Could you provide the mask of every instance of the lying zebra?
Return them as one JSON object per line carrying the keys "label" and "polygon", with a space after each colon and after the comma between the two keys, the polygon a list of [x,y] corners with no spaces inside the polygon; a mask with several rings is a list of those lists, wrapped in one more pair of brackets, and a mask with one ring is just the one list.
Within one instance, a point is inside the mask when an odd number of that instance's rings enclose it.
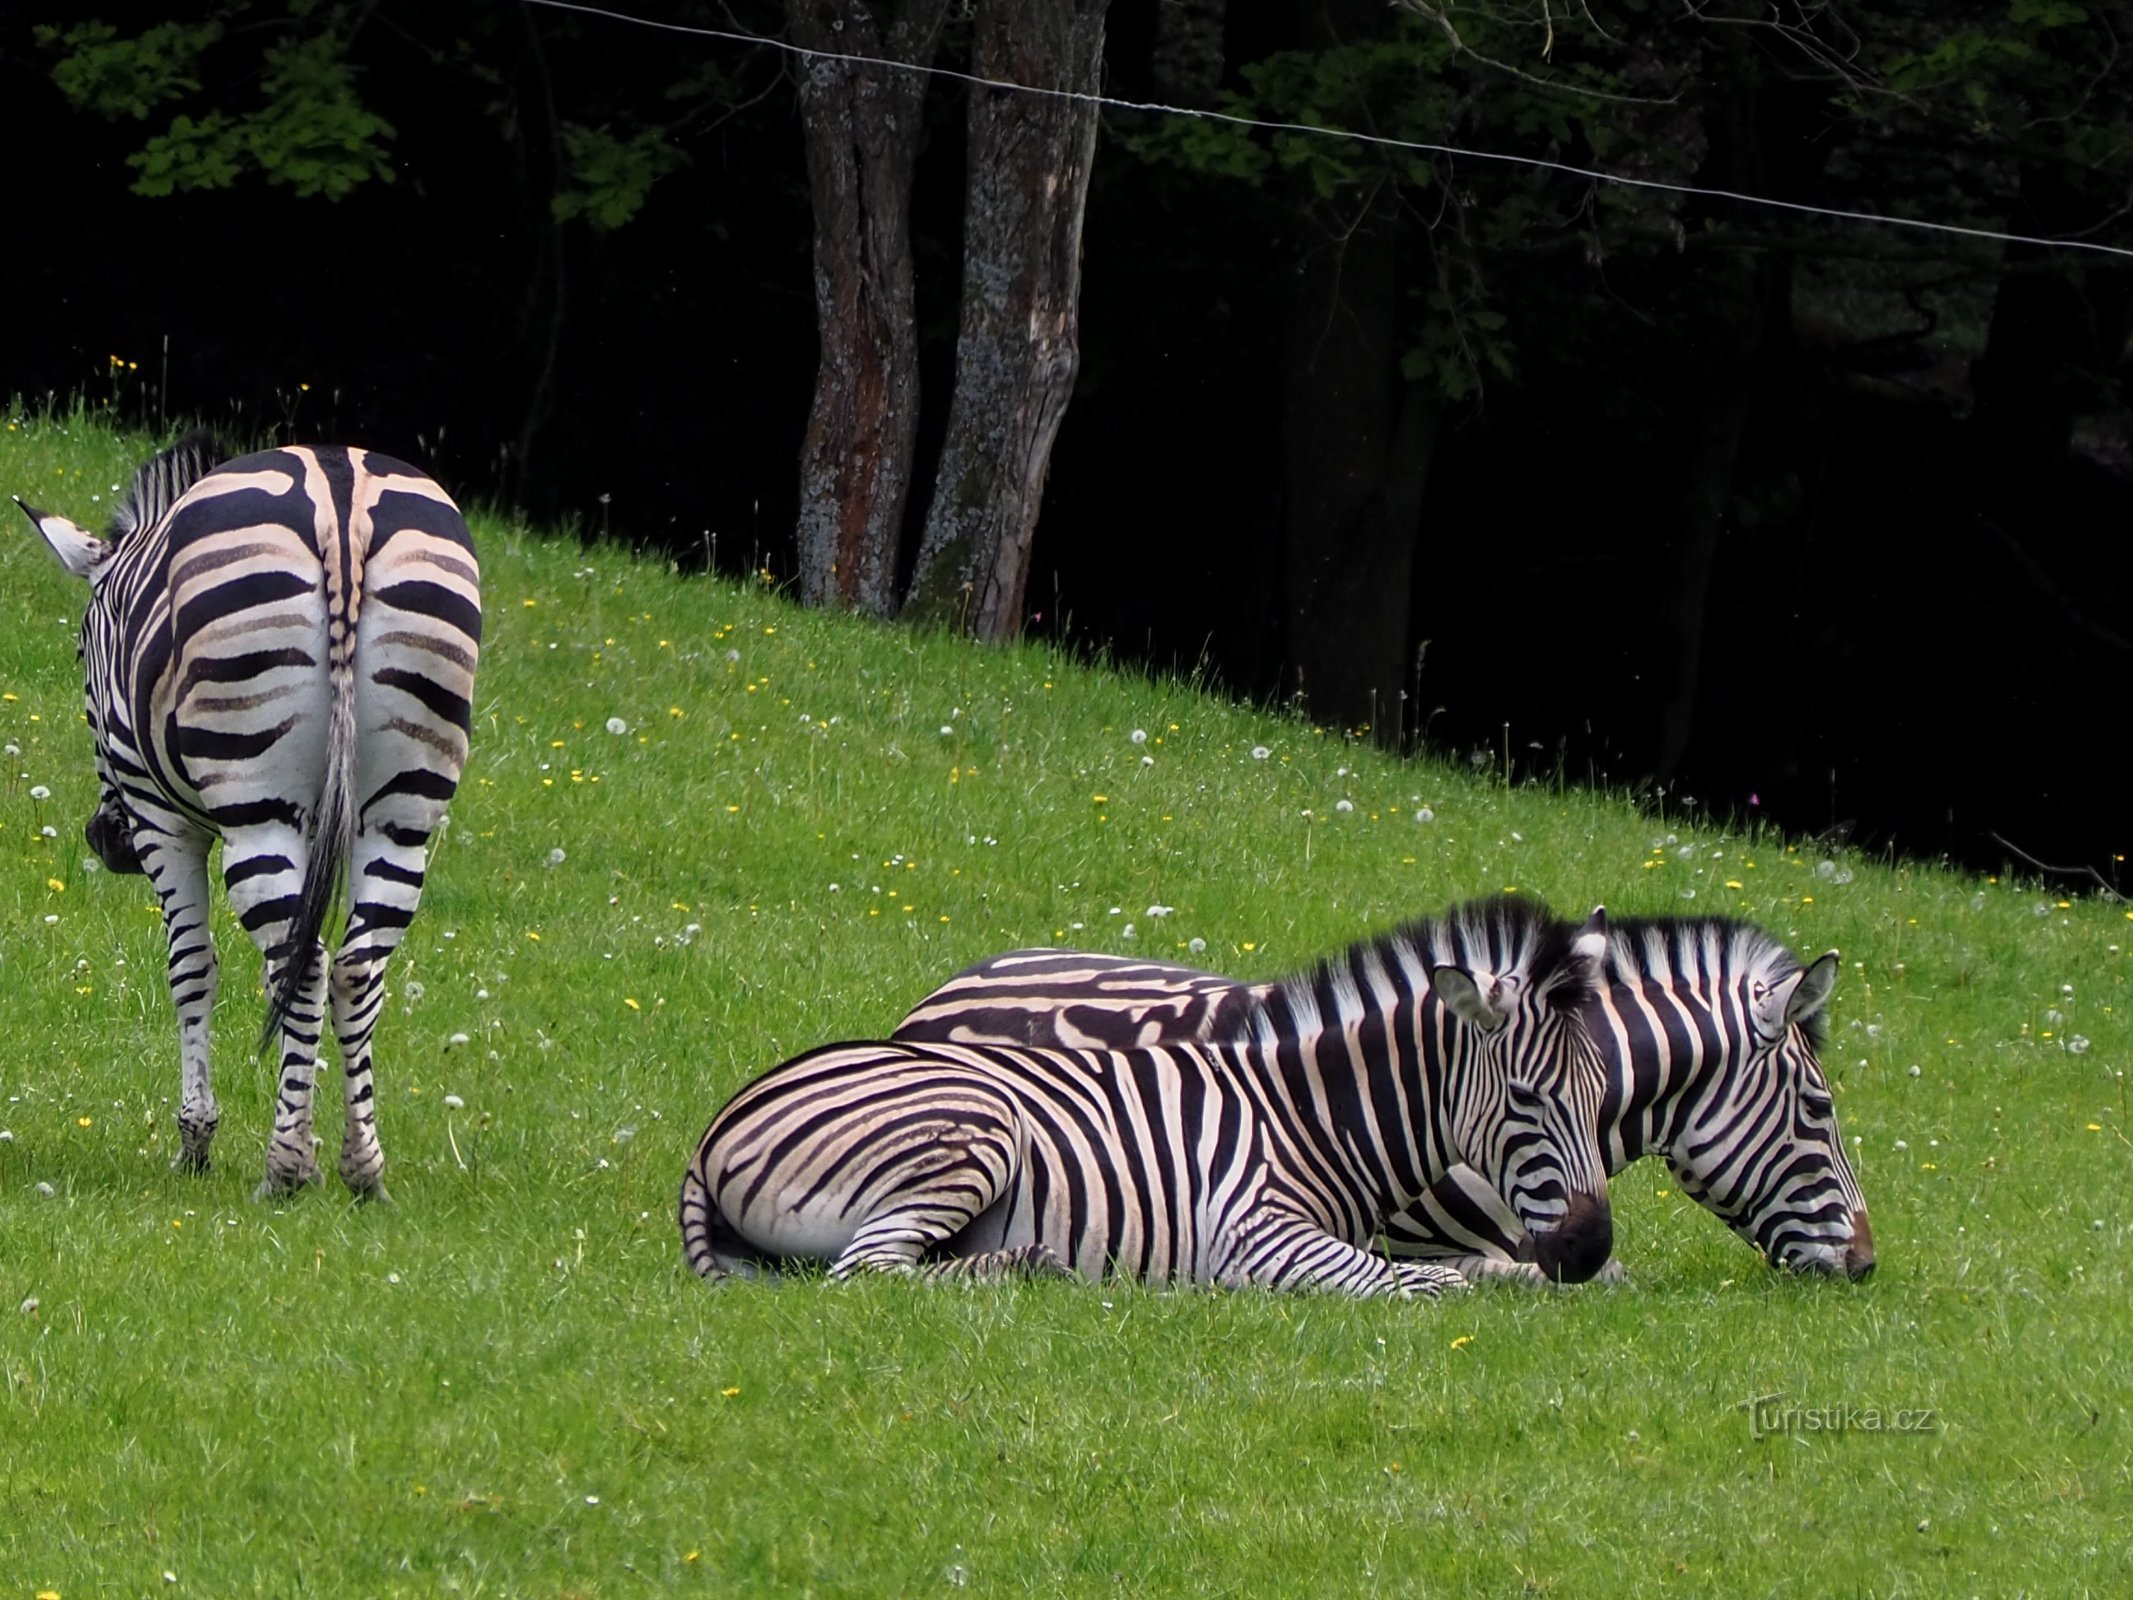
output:
{"label": "lying zebra", "polygon": [[1521,1220],[1539,1271],[1571,1282],[1588,1278],[1607,1260],[1613,1235],[1597,1142],[1601,1063],[1584,1023],[1605,935],[1600,912],[1578,932],[1522,900],[1480,902],[1357,945],[1309,973],[1256,994],[1234,1035],[1218,1044],[1178,1038],[1148,1049],[1102,1052],[895,1042],[828,1046],[785,1063],[742,1089],[712,1120],[684,1177],[679,1209],[686,1261],[707,1278],[821,1260],[835,1278],[870,1269],[971,1277],[1042,1272],[1384,1295],[1431,1294],[1464,1281],[1453,1269],[1372,1253],[1387,1220],[1462,1162]]}
{"label": "lying zebra", "polygon": [[[1648,1153],[1661,1156],[1682,1188],[1777,1265],[1863,1279],[1875,1264],[1869,1218],[1837,1129],[1832,1095],[1817,1056],[1838,965],[1834,951],[1805,966],[1760,928],[1731,918],[1622,919],[1609,927],[1604,984],[1587,1004],[1586,1023],[1608,1067],[1597,1128],[1610,1175]],[[1280,985],[1250,985],[1182,966],[1056,949],[1031,949],[996,956],[959,974],[919,1003],[895,1030],[895,1039],[1112,1049],[1144,1048],[1179,1039],[1226,1040],[1247,1034],[1253,1009]],[[1469,1276],[1507,1274],[1534,1277],[1532,1242],[1488,1182],[1461,1166],[1387,1223],[1385,1244],[1396,1256],[1446,1259]]]}

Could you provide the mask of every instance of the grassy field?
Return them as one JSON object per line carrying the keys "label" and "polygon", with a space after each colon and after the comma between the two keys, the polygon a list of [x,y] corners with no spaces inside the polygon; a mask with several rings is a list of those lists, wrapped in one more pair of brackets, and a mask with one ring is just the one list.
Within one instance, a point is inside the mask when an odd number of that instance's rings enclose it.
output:
{"label": "grassy field", "polygon": [[[177,1069],[158,918],[144,885],[91,871],[79,835],[95,795],[74,650],[83,597],[13,511],[0,551],[0,1042],[0,1594],[629,1596],[650,1593],[2121,1594],[2133,1565],[2133,1153],[2127,1117],[2128,912],[2021,883],[1843,858],[1547,787],[1505,789],[1450,765],[1395,763],[1330,731],[1029,648],[994,650],[799,611],[760,586],[701,579],[480,519],[489,627],[471,766],[379,1030],[381,1124],[394,1207],[354,1209],[335,1185],[280,1206],[251,1204],[270,1120],[270,1077],[244,1050],[261,1017],[257,955],[224,915],[218,1166],[203,1179],[170,1171]],[[1613,1188],[1627,1287],[1403,1305],[1059,1284],[930,1289],[897,1283],[705,1287],[680,1268],[672,1202],[684,1160],[711,1111],[744,1080],[812,1043],[885,1032],[917,994],[981,954],[1055,940],[1271,974],[1404,916],[1513,886],[1564,909],[1737,911],[1845,964],[1828,1062],[1872,1212],[1880,1269],[1862,1286],[1780,1278],[1644,1163]],[[15,412],[0,433],[0,490],[99,523],[142,442]],[[1843,1429],[1760,1428],[1747,1401],[1852,1411]],[[2030,739],[1997,744],[1979,760],[2064,760]]]}

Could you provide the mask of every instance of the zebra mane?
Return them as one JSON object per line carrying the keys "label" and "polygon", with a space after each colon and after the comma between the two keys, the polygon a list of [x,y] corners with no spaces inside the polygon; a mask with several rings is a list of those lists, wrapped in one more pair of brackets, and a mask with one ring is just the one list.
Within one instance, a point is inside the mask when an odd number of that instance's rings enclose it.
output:
{"label": "zebra mane", "polygon": [[132,480],[116,504],[107,537],[113,543],[159,524],[179,498],[227,457],[211,430],[194,427],[138,468]]}
{"label": "zebra mane", "polygon": [[[1628,917],[1610,922],[1607,957],[1612,969],[1665,981],[1677,974],[1728,973],[1757,977],[1775,985],[1801,970],[1804,964],[1790,947],[1756,924],[1725,915]],[[1818,1053],[1825,1043],[1829,1019],[1826,1006],[1811,1013],[1799,1025]]]}
{"label": "zebra mane", "polygon": [[1459,904],[1440,917],[1418,919],[1361,941],[1299,973],[1276,981],[1256,994],[1244,1026],[1257,1033],[1280,1028],[1284,1016],[1299,1033],[1356,1018],[1388,981],[1400,994],[1425,988],[1431,967],[1451,964],[1502,977],[1514,975],[1558,1012],[1577,1012],[1589,995],[1584,969],[1572,958],[1578,928],[1555,917],[1546,906],[1526,897],[1497,896]]}

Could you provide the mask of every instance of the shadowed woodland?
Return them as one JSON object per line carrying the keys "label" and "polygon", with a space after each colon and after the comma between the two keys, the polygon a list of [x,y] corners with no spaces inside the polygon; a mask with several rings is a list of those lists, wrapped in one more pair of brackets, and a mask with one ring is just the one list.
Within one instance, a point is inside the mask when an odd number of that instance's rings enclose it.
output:
{"label": "shadowed woodland", "polygon": [[[1654,798],[1991,866],[2026,855],[2115,880],[2128,829],[2108,758],[2133,672],[2128,340],[2133,333],[2133,15],[2067,4],[1600,4],[1169,0],[744,0],[641,8],[652,19],[867,59],[839,60],[560,9],[220,0],[183,6],[19,7],[0,20],[0,116],[13,151],[0,387],[34,405],[74,395],[155,427],[197,414],[232,435],[366,441],[423,462],[459,492],[696,564],[767,571],[811,601],[1004,636],[1043,631],[1300,704],[1324,723],[1454,750],[1512,774],[1647,785]],[[1555,163],[1537,166],[970,86],[884,62]],[[2004,242],[1596,181],[1562,167],[2116,250]]]}

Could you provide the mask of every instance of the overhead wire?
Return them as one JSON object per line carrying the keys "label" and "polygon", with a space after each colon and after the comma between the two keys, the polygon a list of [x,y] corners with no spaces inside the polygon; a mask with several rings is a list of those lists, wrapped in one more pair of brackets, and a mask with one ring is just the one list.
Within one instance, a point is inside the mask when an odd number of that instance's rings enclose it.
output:
{"label": "overhead wire", "polygon": [[856,53],[819,50],[775,37],[647,18],[578,0],[524,0],[525,4],[597,17],[635,26],[785,52],[802,58],[926,75],[977,87],[1089,104],[1098,108],[1196,119],[1255,130],[1319,137],[1371,147],[1518,166],[1602,183],[1871,225],[1899,228],[1986,241],[2133,259],[2133,249],[2083,239],[2034,235],[1934,220],[1820,205],[1742,191],[1661,180],[1512,152],[1401,138],[1320,124],[1262,119],[1215,109],[1127,99],[1092,92],[1021,83],[951,68]]}

